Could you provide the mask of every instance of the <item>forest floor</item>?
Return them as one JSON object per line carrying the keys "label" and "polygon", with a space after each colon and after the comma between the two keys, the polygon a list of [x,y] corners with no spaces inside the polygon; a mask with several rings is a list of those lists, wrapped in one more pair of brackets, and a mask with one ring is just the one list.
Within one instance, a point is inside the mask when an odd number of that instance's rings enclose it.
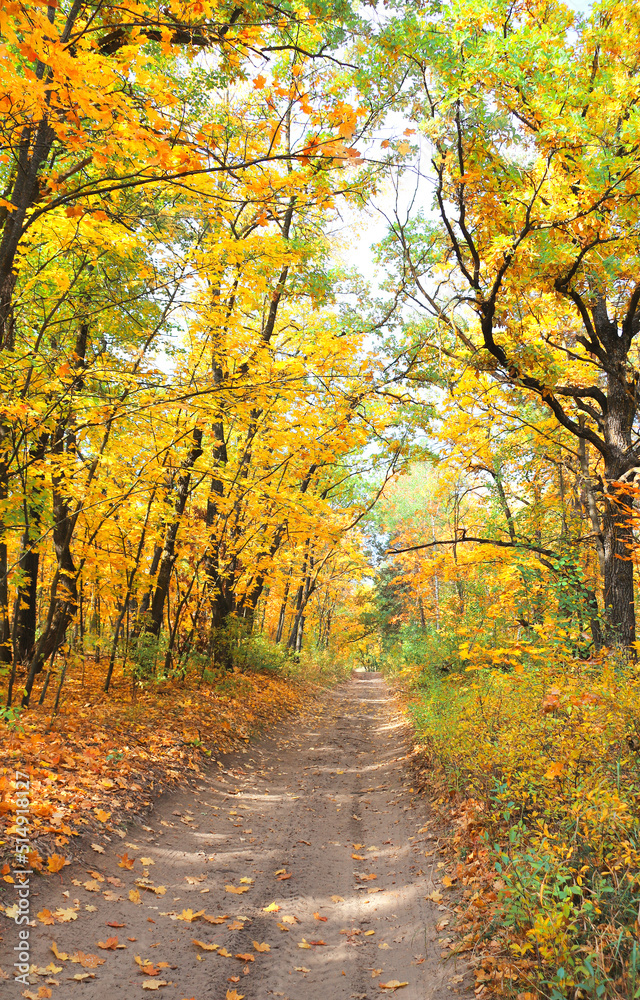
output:
{"label": "forest floor", "polygon": [[[374,675],[356,677],[323,696],[310,714],[276,725],[269,735],[212,763],[195,784],[160,796],[146,817],[129,826],[122,840],[101,831],[79,859],[48,878],[38,877],[31,883],[30,973],[29,984],[4,983],[7,996],[42,997],[129,998],[152,990],[168,1000],[263,1000],[274,996],[289,1000],[358,1000],[400,993],[405,1000],[431,1000],[471,993],[469,968],[449,950],[453,945],[447,934],[456,900],[443,885],[437,831],[428,800],[414,792],[410,767],[411,732],[382,680]],[[18,927],[2,919],[4,941],[0,945],[0,966],[11,980]]]}

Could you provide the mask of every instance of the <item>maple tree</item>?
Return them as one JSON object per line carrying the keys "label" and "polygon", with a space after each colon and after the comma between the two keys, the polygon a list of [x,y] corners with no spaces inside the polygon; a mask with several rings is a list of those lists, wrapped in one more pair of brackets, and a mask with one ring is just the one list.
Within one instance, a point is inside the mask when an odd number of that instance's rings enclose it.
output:
{"label": "maple tree", "polygon": [[[348,7],[278,12],[207,4],[173,8],[67,5],[43,7],[35,2],[3,10],[5,92],[2,160],[5,183],[0,271],[4,394],[1,479],[3,539],[0,548],[2,659],[11,666],[8,704],[21,671],[26,668],[23,705],[28,704],[35,679],[65,643],[69,627],[96,633],[99,654],[104,612],[114,616],[105,688],[111,683],[119,642],[133,643],[139,658],[165,630],[164,666],[171,668],[176,647],[208,632],[208,653],[231,665],[227,632],[238,616],[250,624],[277,563],[294,556],[304,579],[293,587],[295,628],[288,644],[300,651],[306,606],[358,509],[340,508],[341,474],[330,467],[364,446],[363,400],[370,394],[375,362],[363,352],[360,337],[343,331],[331,300],[340,275],[331,273],[325,232],[338,199],[359,199],[374,182],[375,169],[362,168],[354,142],[378,114],[370,103],[349,103],[339,57],[331,53],[359,23]],[[296,441],[286,425],[301,404]],[[187,611],[191,627],[180,633]]]}

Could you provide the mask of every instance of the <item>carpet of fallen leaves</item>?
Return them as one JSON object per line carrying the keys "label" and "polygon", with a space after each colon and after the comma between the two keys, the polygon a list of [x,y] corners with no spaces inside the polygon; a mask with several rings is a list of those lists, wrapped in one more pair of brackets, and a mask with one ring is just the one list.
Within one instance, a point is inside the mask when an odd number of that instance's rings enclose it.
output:
{"label": "carpet of fallen leaves", "polygon": [[133,693],[129,684],[115,685],[107,697],[102,691],[104,664],[86,664],[83,675],[67,677],[64,701],[55,717],[46,703],[22,714],[19,729],[0,723],[0,739],[3,751],[0,773],[0,864],[12,855],[16,830],[16,772],[29,773],[29,838],[33,849],[29,856],[31,865],[39,870],[57,872],[73,849],[73,838],[100,829],[125,835],[118,827],[136,812],[144,812],[161,792],[180,781],[195,779],[212,757],[236,749],[256,733],[288,713],[304,709],[313,699],[313,687],[265,673],[232,673],[223,675],[209,685],[194,679],[148,686]]}

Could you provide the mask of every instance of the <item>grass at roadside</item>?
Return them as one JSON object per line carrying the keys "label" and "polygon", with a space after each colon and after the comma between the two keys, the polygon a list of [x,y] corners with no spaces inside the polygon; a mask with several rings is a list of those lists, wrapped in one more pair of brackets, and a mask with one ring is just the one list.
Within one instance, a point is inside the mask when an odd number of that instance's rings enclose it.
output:
{"label": "grass at roadside", "polygon": [[638,909],[640,898],[640,683],[637,668],[610,660],[601,662],[566,660],[555,665],[526,664],[513,673],[489,668],[440,676],[430,667],[408,667],[394,674],[424,754],[423,775],[456,827],[451,842],[457,864],[452,871],[464,894],[458,909],[459,949],[475,956],[478,997],[491,991],[529,1000],[538,995],[553,998],[640,997],[640,955]]}

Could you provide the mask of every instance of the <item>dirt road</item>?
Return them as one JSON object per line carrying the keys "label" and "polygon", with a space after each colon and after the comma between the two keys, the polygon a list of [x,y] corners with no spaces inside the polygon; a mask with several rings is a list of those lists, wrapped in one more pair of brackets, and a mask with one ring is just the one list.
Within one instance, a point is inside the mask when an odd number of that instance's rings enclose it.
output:
{"label": "dirt road", "polygon": [[89,852],[84,864],[68,867],[58,876],[35,882],[31,913],[53,911],[56,923],[31,927],[31,960],[38,968],[27,986],[11,981],[16,928],[4,919],[0,965],[11,978],[3,983],[3,995],[110,1000],[155,994],[165,1000],[206,1000],[283,998],[287,1000],[363,1000],[392,994],[395,980],[402,1000],[434,1000],[463,992],[464,967],[440,958],[449,915],[445,897],[439,904],[424,898],[441,885],[434,834],[420,829],[428,819],[428,805],[411,795],[404,759],[408,737],[382,679],[354,679],[325,697],[322,711],[280,727],[269,737],[212,767],[197,788],[162,798],[145,824],[132,827],[124,838],[100,839],[105,853]]}

